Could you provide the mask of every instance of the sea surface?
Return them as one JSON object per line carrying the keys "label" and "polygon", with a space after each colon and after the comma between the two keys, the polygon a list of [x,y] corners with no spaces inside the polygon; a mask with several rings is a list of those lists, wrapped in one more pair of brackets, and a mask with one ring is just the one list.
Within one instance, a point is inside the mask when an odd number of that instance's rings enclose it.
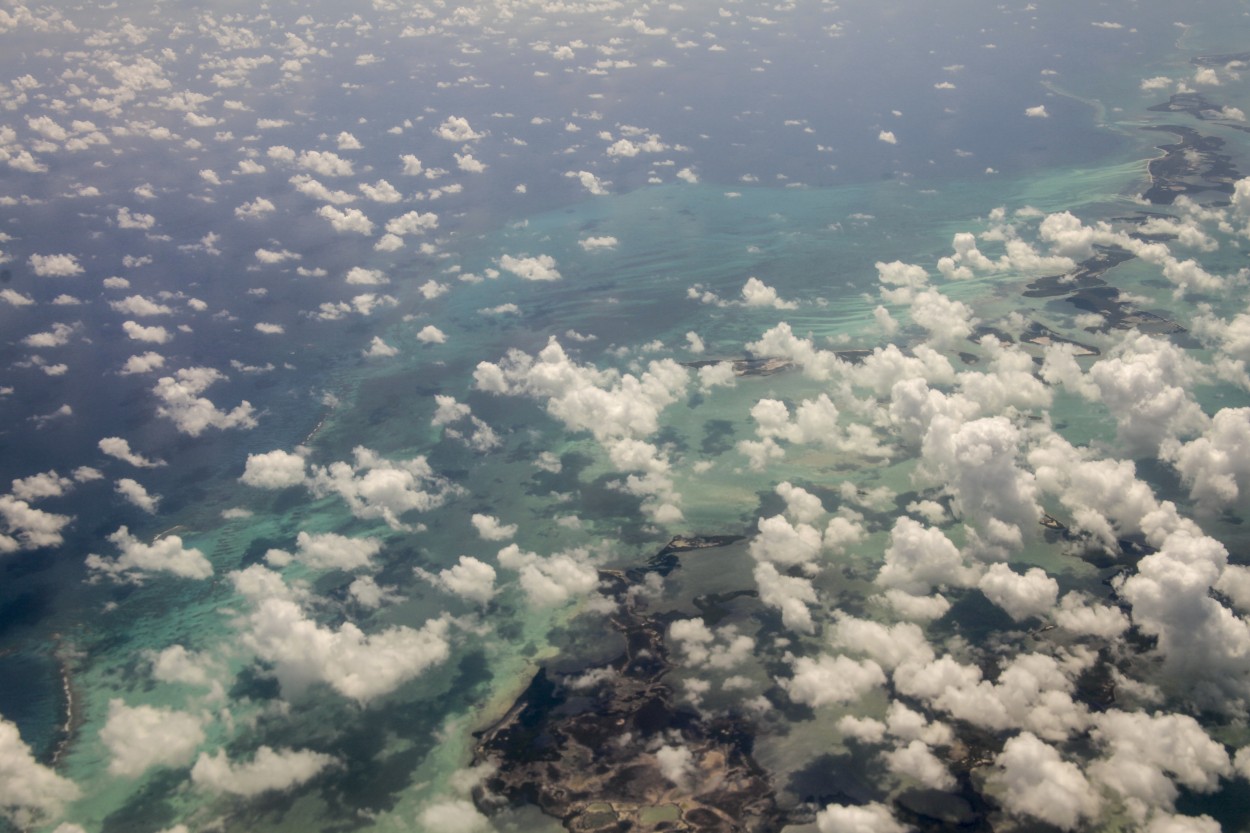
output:
{"label": "sea surface", "polygon": [[[715,672],[699,708],[757,715],[756,755],[789,804],[888,801],[900,784],[881,768],[850,778],[827,764],[850,747],[840,717],[884,715],[891,695],[881,687],[850,702],[797,709],[784,689],[795,657],[820,655],[840,614],[893,623],[877,580],[896,520],[917,500],[951,505],[951,493],[917,473],[921,451],[883,422],[891,389],[847,388],[805,367],[702,386],[693,362],[740,359],[780,324],[821,351],[933,347],[961,374],[987,368],[991,345],[936,337],[880,292],[879,264],[918,264],[938,291],[993,328],[1033,320],[1108,355],[1135,332],[1092,328],[1071,303],[1022,294],[1047,269],[994,268],[954,281],[938,273],[956,234],[973,233],[990,259],[1004,253],[1002,228],[1048,255],[1043,218],[1068,211],[1086,227],[1184,211],[1143,201],[1164,134],[1141,128],[1180,123],[1220,139],[1231,164],[1250,173],[1249,95],[1238,63],[1200,81],[1195,56],[1240,53],[1250,41],[1245,3],[959,3],[691,3],[635,9],[616,3],[218,4],[0,5],[0,134],[9,165],[0,178],[0,287],[27,301],[0,303],[0,482],[53,471],[66,482],[26,505],[71,518],[53,546],[18,545],[0,558],[0,711],[39,765],[76,784],[75,797],[43,804],[1,799],[9,829],[116,831],[440,830],[438,810],[466,800],[475,734],[502,716],[542,663],[600,662],[618,649],[599,593],[555,571],[541,592],[535,566],[563,556],[572,573],[640,565],[677,534],[746,535],[740,544],[684,557],[653,603],[676,618],[696,616],[695,596],[755,589],[752,537],[787,506],[776,487],[791,482],[822,500],[821,527],[841,509],[865,526],[853,546],[823,550],[811,580],[815,630],[792,629],[766,604],[734,606],[729,622],[756,641],[733,686]],[[1041,424],[1096,459],[1134,460],[1138,477],[1245,564],[1244,496],[1203,513],[1176,468],[1116,436],[1117,407],[1055,385],[1051,402],[1010,411],[1022,434]],[[1224,283],[1180,295],[1155,263],[1128,261],[1106,277],[1136,305],[1192,329],[1196,317],[1231,319],[1245,311],[1245,222],[1223,189],[1194,196],[1231,221],[1201,223],[1218,248],[1167,243]],[[362,666],[369,697],[293,672],[333,633],[435,628],[443,654],[389,686],[380,663]],[[426,472],[406,487],[383,484],[364,504],[424,495],[390,521],[323,488],[248,485],[249,459],[273,452],[302,457],[308,471],[373,456],[376,470]],[[950,587],[951,613],[924,627],[931,642],[968,657],[1008,657],[1051,618],[1014,621],[972,587]],[[758,442],[756,403],[776,399],[793,410],[825,392],[836,402],[841,432],[858,423],[891,449],[890,457],[856,453],[825,435],[792,442],[756,467],[742,443]],[[258,794],[205,787],[191,767],[222,749],[236,763],[267,747],[330,756],[315,774]],[[230,574],[266,564],[303,611],[301,657],[263,657],[255,609]],[[1113,573],[1029,528],[1008,562],[1108,604]],[[1247,744],[1245,700],[1198,704],[1145,669],[1141,682],[1164,693],[1122,702],[1192,716],[1231,753]],[[123,525],[141,542],[180,541],[212,564],[206,579],[149,566],[112,575],[87,568],[88,556],[117,557],[113,535]],[[187,368],[215,368],[221,377],[188,397],[221,415],[250,402],[250,418],[189,433],[161,410],[157,380]],[[105,731],[120,705],[165,716],[126,727],[138,747],[180,749],[169,714],[199,726],[199,741],[130,771],[118,764],[125,744]],[[1173,810],[1245,829],[1244,781],[1229,768],[1215,791],[1184,787]],[[292,561],[301,533],[377,540],[366,568]],[[1205,414],[1250,406],[1250,389],[1212,371],[1182,385]],[[467,556],[494,567],[496,593],[487,604],[451,593],[434,578]],[[506,364],[560,354],[548,386],[515,378],[505,393],[483,382],[482,363]],[[553,405],[552,391],[603,390],[669,369],[672,395],[645,392]],[[524,806],[445,830],[556,831],[560,823]],[[437,227],[405,234],[397,250],[376,249],[387,221],[409,211],[437,213]],[[1183,87],[1228,110],[1218,119],[1149,110]],[[1105,814],[1078,822],[1079,829],[1146,829],[1110,797]],[[333,230],[323,208],[363,210],[374,222],[368,234]],[[158,679],[157,656],[180,645],[197,671]],[[298,155],[314,149],[351,161],[351,173],[326,176]],[[76,274],[39,274],[33,255],[73,254]],[[1212,369],[1225,352],[1189,337],[1179,349]],[[348,193],[351,203],[298,192],[301,174]],[[529,281],[505,264],[534,257],[559,279]],[[134,466],[100,448],[112,436],[158,466]],[[369,200],[358,186],[385,179],[403,194],[396,203]],[[160,500],[149,512],[117,491],[126,477]],[[121,374],[128,358],[152,350],[165,359],[158,369]],[[963,519],[951,513],[941,527],[957,546],[973,551]],[[606,148],[652,135],[661,150],[612,155]],[[372,606],[348,589],[364,574],[385,590]],[[124,322],[166,328],[164,341],[137,342]],[[166,309],[147,317],[117,304],[137,294]],[[645,462],[623,464],[622,437],[647,445]],[[437,131],[461,117],[475,136],[448,142]],[[521,568],[499,553],[513,543],[536,560]],[[474,515],[516,528],[483,538]],[[754,304],[743,292],[753,279],[775,292]],[[271,206],[250,220],[235,209],[261,197]],[[702,676],[693,665],[672,677],[677,692]],[[1074,741],[1064,753],[1084,766],[1096,756]],[[350,269],[376,270],[373,285],[348,283]],[[404,176],[402,154],[420,156],[424,173]],[[1028,814],[999,813],[994,828],[1009,829]],[[1043,499],[1044,509],[1075,525],[1068,508]],[[612,428],[630,404],[642,422]],[[106,141],[70,147],[97,128]],[[152,217],[130,228],[121,210]],[[29,150],[42,171],[15,164]]]}

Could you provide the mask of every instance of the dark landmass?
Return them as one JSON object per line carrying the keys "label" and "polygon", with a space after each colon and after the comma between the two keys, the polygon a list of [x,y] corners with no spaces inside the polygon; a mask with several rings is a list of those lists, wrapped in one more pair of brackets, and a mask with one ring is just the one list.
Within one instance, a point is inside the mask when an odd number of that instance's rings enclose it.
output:
{"label": "dark landmass", "polygon": [[[748,356],[734,359],[707,359],[682,362],[683,367],[695,369],[730,362],[737,377],[752,377],[769,376],[792,369],[795,365],[791,360],[777,357],[760,357]],[[873,350],[861,349],[833,351],[842,360],[852,364],[858,364],[872,354]]]}
{"label": "dark landmass", "polygon": [[1179,112],[1186,113],[1200,120],[1220,120],[1225,118],[1222,112],[1222,108],[1213,104],[1201,94],[1194,92],[1172,94],[1168,102],[1152,106],[1147,109],[1153,112]]}
{"label": "dark landmass", "polygon": [[1013,344],[1015,341],[1014,337],[1005,331],[991,326],[983,325],[979,325],[973,331],[968,338],[968,340],[978,344],[984,336],[988,335],[993,336],[1001,343],[1005,345]]}
{"label": "dark landmass", "polygon": [[1201,94],[1194,92],[1173,94],[1167,102],[1147,108],[1155,112],[1185,113],[1199,120],[1212,122],[1224,127],[1250,133],[1250,127],[1239,123],[1225,114],[1223,106],[1214,104]]}
{"label": "dark landmass", "polygon": [[1183,334],[1188,331],[1175,321],[1150,312],[1136,309],[1132,304],[1124,300],[1119,290],[1113,287],[1101,287],[1083,290],[1072,295],[1067,300],[1079,309],[1101,315],[1107,324],[1105,328],[1124,329],[1135,328],[1143,332],[1162,335]]}
{"label": "dark landmass", "polygon": [[625,571],[625,576],[630,582],[637,583],[645,580],[646,573],[653,572],[666,576],[679,566],[679,553],[703,549],[728,546],[742,540],[745,536],[735,535],[701,536],[679,536],[672,538],[668,544],[655,555],[642,567],[631,568]]}
{"label": "dark landmass", "polygon": [[1047,327],[1035,321],[1030,321],[1021,336],[1022,342],[1045,347],[1051,344],[1063,343],[1072,345],[1077,348],[1076,356],[1095,356],[1100,355],[1100,350],[1096,347],[1089,345],[1064,337]]}
{"label": "dark landmass", "polygon": [[1195,56],[1189,60],[1191,64],[1199,67],[1220,68],[1235,62],[1243,63],[1250,62],[1250,52],[1241,52],[1239,53],[1231,53]]}
{"label": "dark landmass", "polygon": [[735,375],[742,377],[771,375],[793,368],[793,362],[787,359],[775,358],[745,358],[733,361],[733,368]]}
{"label": "dark landmass", "polygon": [[1096,246],[1095,254],[1078,265],[1076,271],[1065,274],[1038,278],[1029,284],[1023,294],[1026,297],[1042,298],[1064,296],[1083,289],[1105,286],[1104,274],[1112,268],[1135,257],[1130,252],[1117,246]]}
{"label": "dark landmass", "polygon": [[1142,558],[1157,551],[1140,534],[1128,535],[1116,539],[1114,551],[1108,551],[1101,541],[1097,541],[1087,532],[1073,529],[1049,513],[1044,512],[1038,523],[1046,528],[1045,539],[1051,543],[1063,543],[1068,545],[1068,554],[1078,557],[1099,569],[1135,565]]}
{"label": "dark landmass", "polygon": [[767,376],[776,374],[792,368],[794,363],[789,360],[780,358],[768,358],[746,357],[735,359],[711,359],[690,361],[681,363],[683,367],[695,369],[730,362],[733,368],[734,374],[739,377]]}
{"label": "dark landmass", "polygon": [[1181,137],[1179,142],[1157,145],[1164,155],[1149,162],[1148,169],[1152,182],[1151,187],[1142,196],[1152,204],[1171,205],[1180,194],[1190,196],[1209,191],[1232,194],[1235,183],[1241,176],[1229,155],[1221,152],[1225,142],[1217,137],[1205,136],[1192,128],[1178,125],[1161,125],[1141,128],[1145,130],[1164,132]]}
{"label": "dark landmass", "polygon": [[1049,529],[1060,532],[1066,532],[1068,527],[1048,513],[1043,513],[1039,523]]}
{"label": "dark landmass", "polygon": [[[628,591],[650,571],[668,568],[677,553],[728,545],[742,536],[677,537],[639,571],[601,570],[601,589],[621,605],[611,624],[622,636],[623,654],[611,663],[589,666],[556,678],[543,667],[501,721],[479,734],[473,762],[493,764],[494,772],[473,796],[485,813],[497,808],[499,801],[535,804],[546,814],[561,820],[565,829],[579,833],[686,831],[690,833],[778,833],[788,820],[778,807],[772,782],[751,756],[755,736],[747,720],[733,717],[705,718],[676,702],[674,690],[662,680],[672,668],[665,640],[666,620],[646,613],[644,601]],[[680,785],[666,777],[656,751],[669,744],[689,749],[693,766]],[[582,686],[575,680],[598,679],[594,685]]]}
{"label": "dark landmass", "polygon": [[[1186,333],[1186,329],[1174,321],[1157,314],[1140,310],[1124,298],[1118,289],[1109,285],[1104,276],[1110,269],[1133,258],[1130,252],[1117,246],[1096,246],[1095,255],[1078,265],[1076,271],[1066,274],[1039,278],[1028,284],[1023,293],[1024,297],[1043,298],[1061,298],[1081,311],[1096,313],[1104,319],[1103,326],[1088,330],[1135,329],[1152,334],[1173,335]],[[1072,343],[1088,351],[1087,355],[1098,355],[1096,348],[1066,339],[1033,322],[1029,326],[1041,328],[1037,336]],[[1043,343],[1029,338],[1027,330],[1021,340]]]}

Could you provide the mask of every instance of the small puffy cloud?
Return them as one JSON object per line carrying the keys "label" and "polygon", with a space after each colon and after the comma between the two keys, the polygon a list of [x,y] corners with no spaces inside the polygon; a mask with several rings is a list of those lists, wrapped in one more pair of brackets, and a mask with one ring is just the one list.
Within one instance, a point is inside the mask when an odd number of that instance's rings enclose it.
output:
{"label": "small puffy cloud", "polygon": [[724,670],[732,669],[750,658],[755,651],[755,640],[747,635],[739,634],[734,626],[725,626],[714,631],[706,625],[701,618],[674,621],[669,627],[669,637],[681,652],[686,668],[708,668]]}
{"label": "small puffy cloud", "polygon": [[963,556],[955,546],[938,528],[926,527],[909,517],[899,517],[893,527],[885,556],[885,561],[876,578],[877,583],[888,588],[901,590],[914,595],[926,595],[936,586],[966,586],[976,580],[975,572],[965,565]]}
{"label": "small puffy cloud", "polygon": [[399,353],[398,349],[388,344],[379,336],[374,336],[367,350],[361,351],[364,356],[372,358],[387,358],[395,356]]}
{"label": "small puffy cloud", "polygon": [[569,178],[577,179],[586,191],[595,196],[603,196],[609,193],[606,186],[611,183],[606,183],[590,171],[565,172],[565,176]]}
{"label": "small puffy cloud", "polygon": [[1058,751],[1031,733],[1025,732],[1008,740],[995,760],[997,771],[990,776],[990,781],[1002,789],[1002,803],[1005,809],[1014,815],[1031,816],[1065,830],[1075,830],[1083,820],[1094,818],[1100,806],[1099,794],[1076,765],[1062,760]]}
{"label": "small puffy cloud", "polygon": [[354,194],[346,191],[331,189],[323,183],[307,174],[291,176],[290,181],[300,193],[313,199],[337,205],[354,202],[358,198]]}
{"label": "small puffy cloud", "polygon": [[934,654],[920,627],[909,622],[886,625],[840,613],[830,641],[834,647],[847,652],[865,654],[883,668],[891,671],[906,662],[915,663],[928,663],[934,659]]}
{"label": "small puffy cloud", "polygon": [[754,572],[755,586],[760,591],[760,602],[781,611],[781,624],[797,633],[814,633],[816,628],[808,604],[816,604],[816,589],[808,578],[780,573],[772,562],[756,563]]}
{"label": "small puffy cloud", "polygon": [[120,437],[106,437],[99,441],[98,446],[101,451],[110,456],[140,468],[150,468],[166,465],[163,460],[148,459],[132,450],[127,440]]}
{"label": "small puffy cloud", "polygon": [[917,739],[884,753],[882,757],[887,767],[894,775],[908,778],[930,789],[949,791],[955,788],[956,780],[947,767],[931,750],[925,742]]}
{"label": "small puffy cloud", "polygon": [[765,284],[756,277],[749,277],[741,291],[744,307],[764,307],[782,310],[797,309],[798,303],[782,300],[775,289]]}
{"label": "small puffy cloud", "polygon": [[1043,616],[1055,606],[1058,596],[1058,583],[1041,569],[1034,566],[1022,575],[1012,570],[1007,564],[997,563],[990,566],[978,583],[978,587],[989,600],[1002,609],[1016,622],[1033,617]]}
{"label": "small puffy cloud", "polygon": [[363,146],[356,137],[350,133],[343,131],[338,134],[337,141],[337,150],[361,150]]}
{"label": "small puffy cloud", "polygon": [[548,412],[572,429],[590,431],[599,441],[648,435],[658,430],[660,410],[676,401],[688,384],[688,371],[670,359],[654,361],[639,376],[602,371],[573,362],[554,338],[534,357],[514,349],[500,363],[480,362],[474,372],[475,386],[478,390],[504,395],[527,395],[545,402]]}
{"label": "small puffy cloud", "polygon": [[494,516],[474,513],[471,517],[471,521],[482,540],[495,541],[507,540],[515,536],[518,528],[516,524],[503,524]]}
{"label": "small puffy cloud", "polygon": [[473,173],[483,173],[488,166],[469,154],[460,154],[458,153],[454,155],[459,169],[466,172]]}
{"label": "small puffy cloud", "polygon": [[250,762],[242,763],[231,762],[223,749],[211,756],[202,752],[191,770],[191,781],[198,787],[212,792],[251,797],[262,793],[287,790],[305,783],[337,762],[333,756],[309,750],[273,749],[267,746],[260,746]]}
{"label": "small puffy cloud", "polygon": [[73,519],[69,516],[50,513],[30,506],[28,502],[7,494],[0,496],[0,520],[4,530],[0,535],[0,554],[58,546],[63,543],[62,531]]}
{"label": "small puffy cloud", "polygon": [[215,369],[204,367],[180,369],[175,375],[160,378],[152,391],[161,403],[157,411],[159,415],[171,419],[180,432],[196,437],[209,428],[227,429],[232,428],[250,429],[256,426],[253,407],[245,400],[229,412],[220,410],[207,398],[200,396],[208,387],[226,377]]}
{"label": "small puffy cloud", "polygon": [[66,277],[82,274],[85,270],[78,262],[76,257],[71,254],[53,254],[49,255],[31,254],[28,261],[35,274],[39,276]]}
{"label": "small puffy cloud", "polygon": [[289,260],[299,260],[303,258],[300,254],[285,249],[277,250],[273,250],[262,248],[258,248],[254,253],[255,258],[262,263],[270,265],[282,263]]}
{"label": "small puffy cloud", "polygon": [[255,322],[254,327],[255,331],[265,335],[281,335],[285,333],[285,328],[283,325],[269,322]]}
{"label": "small puffy cloud", "polygon": [[1130,623],[1127,616],[1117,607],[1109,604],[1101,604],[1081,593],[1069,592],[1060,601],[1059,606],[1054,615],[1054,621],[1060,627],[1073,633],[1094,636],[1111,641],[1129,629]]}
{"label": "small puffy cloud", "polygon": [[1204,512],[1214,512],[1237,502],[1250,487],[1250,408],[1225,408],[1217,411],[1204,435],[1186,443],[1173,440],[1164,441],[1160,450],[1160,457],[1174,465],[1186,486],[1190,487],[1190,496]]}
{"label": "small puffy cloud", "polygon": [[475,141],[481,138],[486,134],[476,132],[472,129],[467,119],[456,116],[450,116],[442,122],[435,131],[436,135],[448,141],[464,143],[463,142]]}
{"label": "small puffy cloud", "polygon": [[345,282],[350,285],[363,285],[367,286],[388,284],[390,281],[389,277],[383,272],[377,269],[368,269],[361,267],[353,267],[346,273]]}
{"label": "small puffy cloud", "polygon": [[440,329],[433,325],[427,325],[420,330],[417,334],[418,341],[427,344],[441,344],[447,342],[447,336]]}
{"label": "small puffy cloud", "polygon": [[538,607],[552,607],[564,604],[574,598],[585,597],[597,589],[599,582],[598,571],[590,560],[589,552],[583,549],[575,549],[543,557],[534,553],[524,552],[514,543],[499,552],[498,558],[500,566],[519,573],[521,586],[530,602]]}
{"label": "small puffy cloud", "polygon": [[677,178],[689,184],[696,184],[700,181],[698,175],[689,167],[685,167],[677,171],[675,175]]}
{"label": "small puffy cloud", "polygon": [[302,456],[280,450],[248,455],[245,466],[245,470],[240,480],[247,485],[267,489],[279,489],[302,484],[306,475],[306,462]]}
{"label": "small puffy cloud", "polygon": [[0,816],[6,818],[17,827],[25,828],[58,815],[65,804],[78,798],[81,792],[74,782],[60,775],[54,770],[38,762],[27,745],[22,741],[17,725],[0,717]]}
{"label": "small puffy cloud", "polygon": [[495,595],[496,571],[492,566],[471,556],[461,555],[456,564],[434,575],[419,568],[415,571],[417,575],[452,594],[482,605],[487,604]]}
{"label": "small puffy cloud", "polygon": [[34,348],[47,348],[64,346],[69,343],[71,337],[80,329],[80,325],[72,325],[58,322],[51,325],[50,330],[34,333],[25,337],[22,341],[24,345]]}
{"label": "small puffy cloud", "polygon": [[314,570],[340,570],[349,572],[359,570],[370,570],[374,568],[373,558],[382,550],[381,540],[374,538],[351,538],[333,533],[309,533],[302,530],[297,537],[296,560]]}
{"label": "small puffy cloud", "polygon": [[330,222],[335,231],[355,233],[367,236],[373,233],[373,223],[361,210],[353,208],[341,210],[329,205],[323,205],[318,210],[316,214]]}
{"label": "small puffy cloud", "polygon": [[59,497],[67,494],[74,484],[74,480],[61,476],[54,470],[45,472],[12,481],[11,494],[16,498],[23,501],[33,501],[50,497]]}
{"label": "small puffy cloud", "polygon": [[396,626],[369,635],[349,621],[334,629],[323,626],[308,617],[296,601],[278,596],[270,596],[262,599],[245,621],[242,642],[261,660],[271,665],[284,693],[296,693],[315,683],[325,683],[340,694],[362,704],[386,695],[431,667],[443,663],[449,657],[448,622],[445,618],[430,620],[418,629],[405,626]]}
{"label": "small puffy cloud", "polygon": [[807,523],[791,524],[783,514],[761,519],[757,523],[758,534],[753,538],[749,546],[750,553],[757,561],[773,563],[789,566],[808,564],[816,559],[822,549],[822,537],[819,531]]}
{"label": "small puffy cloud", "polygon": [[173,339],[173,335],[165,328],[161,326],[145,326],[133,321],[128,320],[122,323],[122,329],[130,339],[146,343],[159,344],[165,344]]}
{"label": "small puffy cloud", "polygon": [[160,315],[168,315],[173,313],[173,309],[167,305],[159,303],[140,295],[132,295],[120,300],[109,301],[109,306],[115,311],[138,317],[144,317]]}
{"label": "small puffy cloud", "polygon": [[1030,118],[1048,118],[1049,116],[1044,105],[1039,105],[1026,108],[1025,115]]}
{"label": "small puffy cloud", "polygon": [[234,210],[235,216],[241,219],[255,219],[274,212],[277,209],[273,202],[263,197],[257,197],[256,199],[237,206]]}
{"label": "small puffy cloud", "polygon": [[553,281],[561,279],[555,259],[548,255],[544,254],[533,257],[514,257],[510,255],[503,255],[499,262],[501,268],[529,281]]}
{"label": "small puffy cloud", "polygon": [[144,511],[150,514],[155,514],[161,496],[150,494],[143,485],[130,478],[120,478],[115,485],[116,491],[130,503]]}
{"label": "small puffy cloud", "polygon": [[793,660],[793,678],[778,681],[793,701],[815,707],[830,704],[844,704],[856,701],[873,688],[884,685],[886,678],[880,666],[872,660],[857,661],[843,655],[834,656],[823,655],[816,659],[801,657]]}
{"label": "small puffy cloud", "polygon": [[948,612],[951,606],[950,602],[941,594],[925,595],[914,595],[898,589],[886,590],[881,599],[902,617],[910,620],[921,621],[928,621],[942,617]]}
{"label": "small puffy cloud", "polygon": [[304,151],[297,157],[297,163],[302,167],[318,175],[332,177],[349,176],[354,174],[352,162],[343,158],[332,152],[310,151]]}
{"label": "small puffy cloud", "polygon": [[151,660],[153,678],[161,682],[180,683],[188,685],[208,687],[213,683],[212,662],[202,655],[198,655],[188,651],[185,647],[179,644],[174,644],[158,652],[147,654]]}
{"label": "small puffy cloud", "polygon": [[402,174],[410,176],[420,175],[423,170],[423,165],[419,158],[411,154],[400,155],[401,162],[403,163]]}
{"label": "small puffy cloud", "polygon": [[885,130],[881,130],[878,135],[878,141],[895,146],[898,142],[898,139],[892,131]]}
{"label": "small puffy cloud", "polygon": [[1133,453],[1158,453],[1163,445],[1173,449],[1177,437],[1200,432],[1208,427],[1209,420],[1188,389],[1195,378],[1202,376],[1202,370],[1184,350],[1168,342],[1143,333],[1125,340],[1092,366],[1087,377],[1097,389],[1097,396],[1107,405],[1115,419],[1118,439]]}
{"label": "small puffy cloud", "polygon": [[419,235],[438,227],[439,219],[436,214],[429,212],[419,212],[414,210],[389,220],[385,227],[387,233],[399,236],[410,235]]}
{"label": "small puffy cloud", "polygon": [[187,713],[145,705],[129,707],[121,699],[110,700],[106,724],[100,731],[100,738],[110,752],[109,773],[131,779],[140,775],[153,766],[178,767],[189,763],[198,747],[205,739],[201,718]]}
{"label": "small puffy cloud", "polygon": [[910,828],[896,820],[888,805],[873,802],[862,805],[840,805],[832,804],[817,813],[816,824],[819,833],[908,833]]}
{"label": "small puffy cloud", "polygon": [[154,227],[155,223],[155,216],[148,214],[136,213],[132,214],[128,208],[123,206],[119,208],[116,217],[116,221],[119,228],[128,229],[148,230]]}
{"label": "small puffy cloud", "polygon": [[1018,655],[1004,664],[996,682],[985,681],[980,666],[961,664],[948,654],[930,662],[904,662],[894,670],[894,680],[897,690],[911,697],[927,700],[932,707],[948,712],[954,717],[998,732],[1010,728],[1021,728],[1048,739],[1060,740],[1086,728],[1089,722],[1087,710],[1072,699],[1073,677],[1080,669],[1079,664],[1070,661],[1064,664],[1049,655],[1031,653]]}
{"label": "small puffy cloud", "polygon": [[427,511],[440,507],[450,495],[458,493],[458,488],[436,475],[424,457],[393,461],[382,458],[370,449],[358,446],[353,451],[354,460],[335,462],[328,466],[313,466],[307,485],[316,497],[337,494],[344,500],[355,517],[383,519],[392,529],[405,530],[410,529],[399,518],[410,511]]}
{"label": "small puffy cloud", "polygon": [[687,792],[690,788],[692,777],[697,774],[697,770],[690,747],[675,745],[666,745],[658,749],[655,754],[658,767],[663,777],[675,784],[680,789]]}
{"label": "small puffy cloud", "polygon": [[34,305],[35,303],[34,299],[13,289],[7,288],[0,289],[0,300],[10,305],[20,307]]}
{"label": "small puffy cloud", "polygon": [[131,535],[127,527],[123,526],[108,536],[108,540],[118,548],[119,554],[111,560],[95,554],[88,555],[85,562],[89,570],[95,575],[106,575],[118,581],[140,582],[151,573],[168,573],[180,577],[200,580],[210,578],[213,573],[212,565],[199,549],[185,548],[179,535],[167,535],[147,545]]}
{"label": "small puffy cloud", "polygon": [[579,246],[586,251],[594,251],[604,249],[610,249],[618,246],[619,242],[617,238],[613,236],[593,236],[579,240]]}
{"label": "small puffy cloud", "polygon": [[384,179],[373,184],[363,183],[358,184],[359,190],[371,201],[389,204],[401,201],[404,196],[396,188]]}
{"label": "small puffy cloud", "polygon": [[1158,809],[1170,811],[1180,794],[1178,784],[1198,793],[1211,793],[1219,788],[1221,779],[1232,776],[1234,769],[1223,744],[1210,738],[1195,719],[1189,715],[1122,711],[1112,709],[1098,716],[1090,737],[1107,753],[1088,767],[1090,775],[1119,794],[1131,814],[1139,819]]}
{"label": "small puffy cloud", "polygon": [[394,295],[380,295],[376,293],[362,293],[358,295],[352,295],[351,300],[333,302],[327,301],[313,314],[322,321],[338,321],[346,315],[354,313],[358,315],[372,315],[375,309],[380,309],[386,306],[396,306],[399,302]]}
{"label": "small puffy cloud", "polygon": [[378,609],[384,605],[402,601],[403,597],[395,592],[395,588],[379,585],[374,577],[370,575],[363,575],[355,578],[348,587],[348,591],[352,599],[363,608],[370,609]]}
{"label": "small puffy cloud", "polygon": [[1193,77],[1193,83],[1210,86],[1219,86],[1221,83],[1219,76],[1213,68],[1208,67],[1198,68]]}

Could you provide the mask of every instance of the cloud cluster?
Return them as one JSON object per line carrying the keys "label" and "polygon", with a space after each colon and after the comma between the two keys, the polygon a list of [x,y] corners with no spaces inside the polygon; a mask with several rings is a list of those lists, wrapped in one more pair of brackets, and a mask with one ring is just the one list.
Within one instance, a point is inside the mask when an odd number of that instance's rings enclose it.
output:
{"label": "cloud cluster", "polygon": [[395,530],[409,529],[400,517],[410,512],[423,512],[437,508],[458,491],[456,486],[435,474],[424,456],[396,462],[383,458],[368,448],[359,445],[353,451],[353,460],[310,466],[300,454],[278,450],[248,456],[240,481],[256,488],[279,489],[303,485],[315,496],[339,495],[355,517],[365,519],[379,519]]}
{"label": "cloud cluster", "polygon": [[205,367],[193,367],[179,370],[175,375],[161,377],[152,390],[160,403],[157,410],[158,415],[172,420],[179,431],[193,437],[197,437],[209,428],[225,429],[238,428],[248,429],[256,427],[255,409],[245,400],[230,411],[221,410],[212,401],[200,395],[214,384],[226,379],[225,375],[216,369]]}
{"label": "cloud cluster", "polygon": [[203,580],[213,576],[213,566],[199,549],[185,547],[180,536],[167,534],[150,543],[145,543],[132,535],[127,527],[123,526],[106,537],[120,551],[116,557],[108,558],[94,554],[88,555],[85,562],[89,570],[96,576],[106,576],[116,581],[141,582],[154,573],[168,573],[176,577]]}
{"label": "cloud cluster", "polygon": [[212,755],[201,753],[191,769],[191,780],[197,787],[214,792],[250,797],[269,792],[288,790],[305,783],[336,763],[336,759],[329,755],[309,750],[274,749],[261,745],[250,762],[240,763],[230,762],[223,749]]}

